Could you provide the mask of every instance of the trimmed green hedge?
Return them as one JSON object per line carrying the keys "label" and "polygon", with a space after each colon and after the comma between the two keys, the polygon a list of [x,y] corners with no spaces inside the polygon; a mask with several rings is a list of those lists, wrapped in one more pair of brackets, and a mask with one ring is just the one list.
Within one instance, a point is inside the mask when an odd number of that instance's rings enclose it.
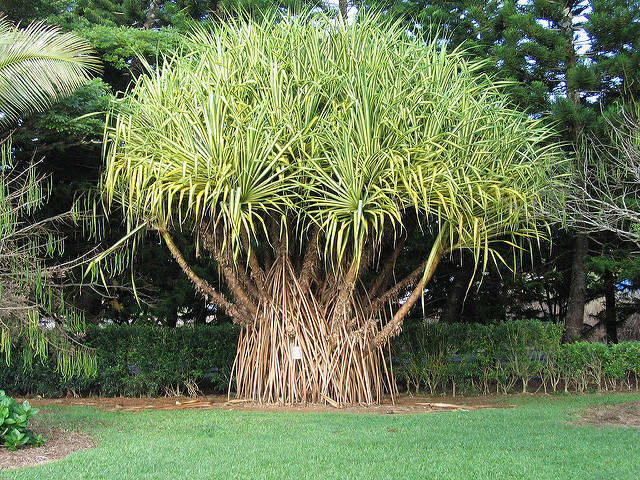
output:
{"label": "trimmed green hedge", "polygon": [[229,324],[220,326],[202,325],[177,328],[163,328],[151,325],[115,325],[103,327],[88,326],[83,342],[96,350],[98,374],[92,378],[75,377],[64,380],[57,370],[55,358],[45,363],[33,362],[33,368],[22,368],[23,361],[19,351],[15,348],[10,367],[0,361],[0,387],[14,395],[40,395],[48,397],[57,397],[68,394],[112,396],[154,396],[184,394],[193,394],[200,390],[226,392],[229,385],[231,370],[235,354],[239,330],[237,326]]}
{"label": "trimmed green hedge", "polygon": [[[604,344],[583,342],[561,345],[562,326],[535,320],[524,320],[492,324],[433,324],[421,323],[408,325],[392,345],[393,370],[397,381],[406,385],[409,391],[422,389],[432,393],[472,394],[507,393],[517,390],[527,392],[533,379],[544,392],[631,389],[639,389],[640,367],[640,342],[625,342],[609,346]],[[32,368],[23,368],[23,361],[18,349],[14,349],[11,367],[0,361],[0,388],[15,396],[34,395],[57,397],[69,394],[111,396],[153,396],[191,394],[201,391],[227,393],[239,330],[236,325],[207,325],[176,328],[164,328],[151,325],[116,325],[104,327],[89,326],[84,342],[96,349],[98,372],[94,378],[74,377],[66,380],[58,373],[55,358],[46,363],[34,362]]]}
{"label": "trimmed green hedge", "polygon": [[396,380],[404,383],[409,391],[423,389],[432,393],[472,394],[503,393],[513,392],[517,385],[520,391],[527,392],[531,381],[537,379],[537,384],[545,393],[558,390],[583,392],[589,389],[599,390],[638,389],[638,377],[640,373],[640,342],[625,342],[614,345],[584,342],[561,345],[562,326],[536,320],[520,320],[487,325],[479,324],[457,324],[421,323],[407,326],[393,344],[393,363]]}

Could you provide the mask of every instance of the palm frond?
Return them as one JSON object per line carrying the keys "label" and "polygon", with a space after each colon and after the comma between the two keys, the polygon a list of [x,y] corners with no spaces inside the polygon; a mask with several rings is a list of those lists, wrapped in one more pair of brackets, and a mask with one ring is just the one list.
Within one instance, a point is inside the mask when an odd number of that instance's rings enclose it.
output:
{"label": "palm frond", "polygon": [[94,56],[88,43],[71,33],[62,33],[57,28],[40,23],[34,23],[23,29],[16,28],[0,17],[0,127],[5,127],[25,113],[42,110],[58,99],[71,94],[76,88],[84,83],[90,78],[90,74],[99,70],[99,60]]}

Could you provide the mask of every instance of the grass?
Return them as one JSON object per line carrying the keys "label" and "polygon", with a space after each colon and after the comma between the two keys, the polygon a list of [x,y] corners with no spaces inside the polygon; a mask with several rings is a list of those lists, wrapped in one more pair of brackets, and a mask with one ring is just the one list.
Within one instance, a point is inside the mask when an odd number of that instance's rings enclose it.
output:
{"label": "grass", "polygon": [[570,423],[580,412],[592,405],[640,400],[639,394],[536,398],[518,397],[505,400],[521,404],[518,408],[415,415],[361,415],[342,413],[287,413],[208,411],[172,411],[106,412],[87,407],[45,407],[56,414],[42,416],[41,424],[91,433],[100,442],[97,448],[73,454],[58,462],[0,473],[0,479],[69,479],[116,480],[188,478],[207,479],[482,479],[638,479],[640,467],[640,429],[579,426]]}

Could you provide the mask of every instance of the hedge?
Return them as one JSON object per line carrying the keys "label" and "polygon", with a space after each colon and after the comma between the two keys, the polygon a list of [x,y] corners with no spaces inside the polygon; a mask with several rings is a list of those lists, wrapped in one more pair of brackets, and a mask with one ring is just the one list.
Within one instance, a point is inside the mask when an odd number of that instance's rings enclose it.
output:
{"label": "hedge", "polygon": [[426,389],[429,393],[502,394],[513,392],[517,384],[521,392],[527,393],[532,380],[537,379],[537,387],[545,392],[598,390],[638,389],[638,378],[640,374],[640,342],[624,342],[612,345],[584,342],[561,344],[562,325],[534,320],[520,320],[493,324],[458,324],[418,323],[407,327],[394,343],[392,353],[394,372],[397,381],[405,384],[408,390]]}
{"label": "hedge", "polygon": [[[522,320],[491,324],[460,324],[418,323],[406,325],[402,334],[393,341],[391,358],[396,381],[411,391],[425,390],[430,393],[467,394],[509,393],[518,390],[526,393],[535,378],[537,387],[545,392],[598,390],[639,389],[640,367],[640,342],[624,342],[614,345],[584,342],[561,345],[562,326],[536,320]],[[151,325],[115,325],[103,327],[89,326],[84,342],[96,350],[98,373],[94,378],[74,377],[66,380],[58,373],[55,359],[42,363],[34,361],[31,368],[23,368],[23,361],[18,349],[13,349],[11,367],[0,361],[0,388],[15,396],[34,395],[57,397],[65,395],[134,396],[154,396],[188,394],[203,392],[227,393],[239,330],[236,325],[205,325],[174,328],[164,328]]]}
{"label": "hedge", "polygon": [[204,390],[212,392],[227,392],[239,331],[237,326],[229,324],[220,326],[202,325],[173,328],[164,328],[152,325],[132,325],[88,326],[84,342],[96,350],[97,366],[97,375],[91,378],[75,377],[64,379],[57,370],[55,358],[43,363],[34,361],[31,368],[25,368],[19,349],[14,349],[10,367],[0,361],[0,387],[13,395],[41,395],[47,397],[57,397],[65,395],[134,396],[150,396],[194,394]]}

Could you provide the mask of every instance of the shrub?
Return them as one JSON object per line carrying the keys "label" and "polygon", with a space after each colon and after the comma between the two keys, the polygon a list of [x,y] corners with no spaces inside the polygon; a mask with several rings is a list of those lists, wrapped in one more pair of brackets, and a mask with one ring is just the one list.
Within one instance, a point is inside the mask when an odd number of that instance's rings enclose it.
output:
{"label": "shrub", "polygon": [[41,435],[34,435],[32,431],[27,428],[28,423],[31,419],[39,410],[32,407],[26,400],[21,404],[17,403],[14,398],[7,396],[3,390],[0,390],[0,446],[3,446],[10,450],[16,450],[20,447],[29,445],[38,446],[43,444],[44,440]]}
{"label": "shrub", "polygon": [[466,392],[509,393],[518,381],[525,393],[531,380],[538,377],[545,392],[556,391],[563,384],[565,392],[572,390],[583,392],[589,388],[602,389],[638,386],[638,376],[640,372],[640,342],[627,342],[609,346],[601,343],[579,342],[561,345],[562,325],[536,320],[519,320],[492,324],[430,324],[420,323],[408,326],[401,336],[396,339],[393,347],[394,365],[397,380],[406,382],[408,387],[427,388],[432,395],[437,389],[444,392],[449,384],[454,395],[459,392],[461,386]]}
{"label": "shrub", "polygon": [[66,394],[116,396],[120,395],[137,396],[177,395],[183,393],[193,395],[203,390],[225,392],[229,385],[238,336],[238,328],[234,325],[199,325],[173,328],[143,325],[88,326],[84,340],[85,344],[95,349],[97,364],[97,373],[95,377],[73,377],[65,379],[58,371],[55,359],[51,359],[44,363],[34,362],[32,368],[21,369],[22,360],[19,348],[13,349],[11,367],[0,364],[0,384],[7,390],[16,394],[41,395],[49,397],[58,397]]}
{"label": "shrub", "polygon": [[[403,334],[393,341],[391,356],[396,380],[411,390],[427,389],[431,393],[509,393],[518,381],[525,392],[532,378],[538,377],[545,392],[559,390],[582,392],[589,388],[601,389],[638,388],[640,369],[640,342],[623,342],[617,345],[582,342],[561,345],[562,326],[537,320],[520,320],[493,324],[406,324]],[[176,328],[143,325],[89,326],[84,341],[96,350],[98,373],[94,378],[81,377],[63,378],[57,370],[55,359],[42,363],[34,362],[31,368],[24,368],[19,349],[13,348],[11,368],[0,362],[0,385],[11,394],[56,397],[64,395],[145,396],[196,394],[202,391],[226,392],[230,382],[239,329],[234,325],[200,325]]]}
{"label": "shrub", "polygon": [[576,342],[563,345],[558,354],[558,367],[565,386],[564,390],[568,393],[571,387],[579,392],[583,392],[588,388],[590,384],[594,384],[598,390],[601,388],[602,378],[602,366],[608,353],[608,347],[604,344],[585,342]]}
{"label": "shrub", "polygon": [[623,342],[611,346],[609,354],[603,364],[602,373],[606,388],[616,390],[618,386],[622,387],[626,383],[628,388],[630,386],[629,379],[630,374],[632,374],[631,365],[635,351],[635,344],[631,342]]}

